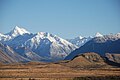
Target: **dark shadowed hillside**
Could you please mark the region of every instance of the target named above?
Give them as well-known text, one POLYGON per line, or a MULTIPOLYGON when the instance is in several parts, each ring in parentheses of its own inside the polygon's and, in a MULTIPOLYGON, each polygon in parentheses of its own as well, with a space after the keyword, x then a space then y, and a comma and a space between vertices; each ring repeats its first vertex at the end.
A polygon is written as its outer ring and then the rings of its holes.
POLYGON ((118 35, 105 35, 107 36, 100 37, 96 37, 86 43, 86 44, 79 48, 74 51, 68 55, 65 59, 67 60, 71 59, 77 55, 83 53, 90 52, 94 52, 100 54, 101 56, 105 56, 105 53, 120 53, 120 39, 118 35))
POLYGON ((27 59, 14 52, 9 46, 5 45, 4 46, 1 42, 0 45, 0 62, 3 63, 10 63, 23 62, 29 61, 29 59, 27 59))

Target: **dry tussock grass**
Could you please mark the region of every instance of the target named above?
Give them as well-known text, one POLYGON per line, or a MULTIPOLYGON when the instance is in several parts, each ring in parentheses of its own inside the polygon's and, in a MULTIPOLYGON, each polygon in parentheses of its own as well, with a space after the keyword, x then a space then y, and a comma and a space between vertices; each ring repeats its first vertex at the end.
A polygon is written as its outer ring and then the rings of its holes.
POLYGON ((28 64, 18 64, 14 65, 16 64, 12 65, 0 65, 0 80, 72 80, 72 78, 77 77, 95 76, 120 76, 120 68, 107 68, 99 69, 101 68, 97 69, 95 68, 87 69, 83 69, 71 68, 63 65, 50 63, 46 64, 36 63, 30 63, 28 64))

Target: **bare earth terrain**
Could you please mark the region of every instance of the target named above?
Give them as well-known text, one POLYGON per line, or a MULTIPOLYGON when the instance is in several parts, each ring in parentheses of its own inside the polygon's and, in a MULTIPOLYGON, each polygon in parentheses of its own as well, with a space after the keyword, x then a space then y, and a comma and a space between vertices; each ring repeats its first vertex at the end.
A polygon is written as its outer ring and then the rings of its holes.
POLYGON ((29 62, 31 63, 23 64, 14 64, 4 65, 6 64, 2 65, 1 63, 0 68, 0 80, 120 80, 120 68, 111 67, 105 68, 91 68, 87 69, 77 68, 73 68, 65 66, 61 64, 49 63, 43 63, 29 62))

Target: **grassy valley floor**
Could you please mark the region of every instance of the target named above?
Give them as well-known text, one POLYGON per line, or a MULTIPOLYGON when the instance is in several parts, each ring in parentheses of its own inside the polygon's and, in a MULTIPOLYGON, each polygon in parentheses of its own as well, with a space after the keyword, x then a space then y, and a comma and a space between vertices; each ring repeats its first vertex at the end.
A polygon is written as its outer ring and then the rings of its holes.
POLYGON ((63 65, 51 63, 30 63, 26 64, 14 64, 4 65, 0 65, 0 80, 120 80, 120 68, 111 67, 107 68, 91 68, 87 69, 79 68, 73 68, 67 67, 63 65))

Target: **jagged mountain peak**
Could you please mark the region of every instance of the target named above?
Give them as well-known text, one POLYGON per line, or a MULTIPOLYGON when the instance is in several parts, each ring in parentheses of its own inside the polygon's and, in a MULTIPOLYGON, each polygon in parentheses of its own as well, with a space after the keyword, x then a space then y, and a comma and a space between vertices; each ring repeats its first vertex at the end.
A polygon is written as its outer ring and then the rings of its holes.
POLYGON ((26 56, 29 58, 33 60, 33 58, 38 58, 42 57, 42 59, 46 60, 44 61, 48 60, 53 61, 59 60, 62 60, 74 50, 79 47, 83 47, 83 45, 84 45, 89 41, 94 38, 95 38, 93 42, 99 43, 104 42, 106 42, 108 39, 113 41, 118 39, 118 36, 120 36, 120 33, 115 34, 115 38, 114 35, 104 35, 104 36, 99 33, 96 33, 96 38, 95 36, 91 37, 85 37, 79 36, 73 39, 69 40, 68 41, 56 35, 48 33, 49 32, 39 32, 35 34, 33 34, 29 32, 23 28, 17 26, 7 34, 1 34, 0 32, 0 41, 9 46, 13 48, 14 51, 18 51, 17 53, 21 54, 19 55, 23 54, 25 54, 21 56, 27 55, 26 56), (29 50, 27 50, 22 47, 25 47, 29 50), (26 52, 23 52, 24 51, 26 52))
POLYGON ((120 32, 115 35, 118 37, 120 37, 120 32))
POLYGON ((80 47, 93 38, 91 37, 87 37, 77 36, 79 37, 75 37, 74 39, 67 39, 68 41, 77 46, 80 47))
POLYGON ((102 37, 104 36, 100 33, 98 31, 95 35, 95 37, 102 37))
POLYGON ((67 41, 56 35, 51 34, 47 32, 40 32, 36 33, 36 35, 32 38, 35 40, 41 41, 39 40, 42 39, 47 39, 51 42, 57 42, 55 41, 60 42, 67 42, 67 41))
POLYGON ((39 32, 36 34, 41 35, 49 35, 51 33, 45 32, 39 32))
MULTIPOLYGON (((35 34, 36 35, 27 41, 28 43, 29 41, 33 43, 39 44, 41 41, 46 41, 47 39, 47 41, 56 43, 61 44, 68 44, 72 45, 73 44, 64 39, 56 35, 51 34, 46 32, 39 32, 35 34)), ((43 42, 43 43, 44 43, 45 42, 43 42)))
POLYGON ((85 37, 79 36, 74 39, 83 39, 85 37))
POLYGON ((21 29, 17 26, 15 26, 14 29, 21 29))
POLYGON ((31 33, 29 32, 23 28, 21 28, 17 26, 15 26, 13 30, 12 29, 9 33, 5 34, 8 35, 12 37, 17 37, 15 36, 26 34, 26 33, 29 34, 31 33))
POLYGON ((39 32, 35 35, 40 37, 43 38, 53 36, 52 34, 45 32, 39 32))
POLYGON ((83 39, 85 37, 79 36, 75 38, 83 39))
POLYGON ((4 34, 0 33, 0 36, 4 36, 4 34))
POLYGON ((10 39, 10 36, 2 34, 1 32, 0 35, 0 41, 3 41, 1 40, 5 41, 10 39))
POLYGON ((30 39, 25 42, 25 46, 27 46, 27 48, 31 49, 36 53, 41 56, 45 57, 45 56, 49 58, 54 61, 55 60, 62 59, 69 54, 69 53, 77 48, 78 47, 69 42, 55 35, 45 32, 39 32, 37 33, 30 39))

